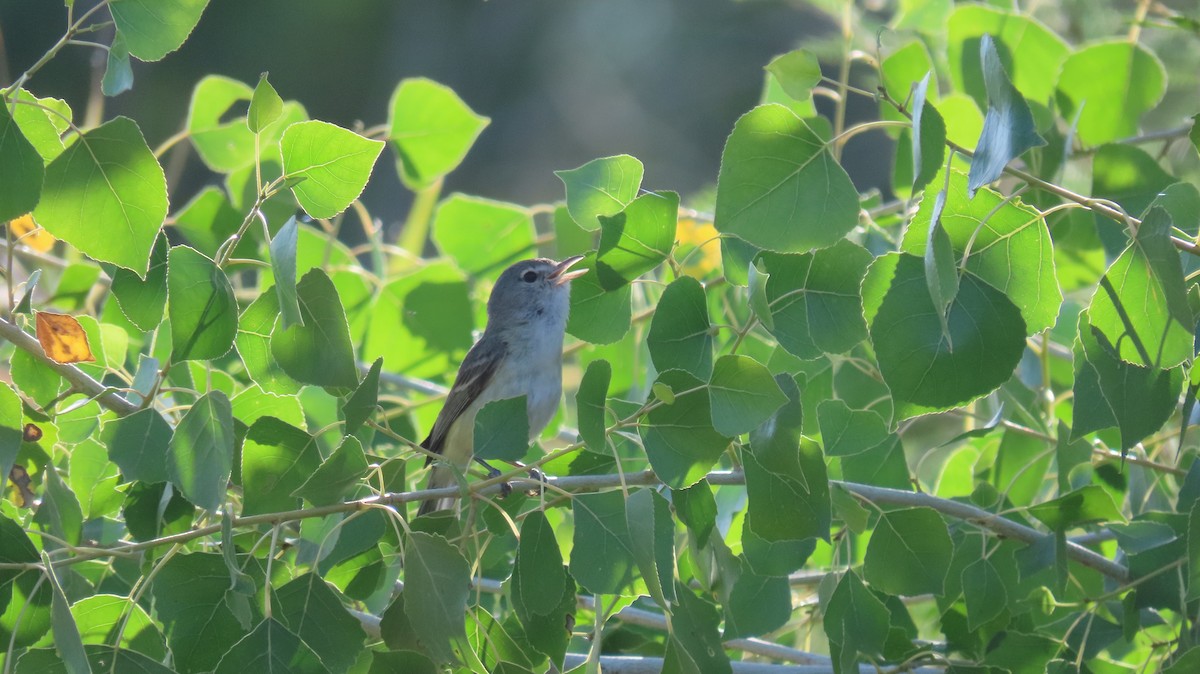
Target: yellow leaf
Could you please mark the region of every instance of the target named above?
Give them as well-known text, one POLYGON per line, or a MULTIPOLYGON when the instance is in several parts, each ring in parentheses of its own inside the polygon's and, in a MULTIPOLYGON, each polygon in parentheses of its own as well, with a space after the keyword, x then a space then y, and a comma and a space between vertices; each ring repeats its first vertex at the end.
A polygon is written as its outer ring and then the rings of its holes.
POLYGON ((36 335, 46 354, 50 359, 61 364, 95 361, 88 342, 86 333, 78 321, 71 315, 43 312, 36 312, 36 335))
POLYGON ((684 260, 682 268, 685 273, 696 278, 702 278, 708 273, 721 267, 721 259, 719 235, 712 222, 688 217, 680 217, 678 221, 677 235, 680 259, 684 260))
POLYGON ((15 241, 39 252, 48 252, 52 249, 56 239, 33 220, 32 214, 26 214, 12 220, 9 224, 15 241))

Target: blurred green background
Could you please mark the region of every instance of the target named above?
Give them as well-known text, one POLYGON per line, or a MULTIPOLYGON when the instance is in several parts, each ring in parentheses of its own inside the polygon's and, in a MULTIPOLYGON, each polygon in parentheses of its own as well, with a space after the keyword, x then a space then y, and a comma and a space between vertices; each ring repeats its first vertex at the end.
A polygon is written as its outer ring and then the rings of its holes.
MULTIPOLYGON (((212 0, 190 40, 157 64, 134 62, 134 89, 106 101, 104 117, 126 114, 137 118, 152 148, 182 127, 192 86, 207 73, 223 74, 253 84, 264 70, 282 96, 299 100, 313 117, 349 127, 385 123, 389 98, 401 77, 425 76, 450 86, 476 111, 493 119, 461 167, 449 176, 443 193, 458 191, 527 205, 562 199, 562 185, 551 171, 575 167, 599 156, 630 153, 646 163, 646 186, 691 193, 714 183, 723 143, 737 117, 758 102, 765 63, 809 36, 834 32, 836 24, 817 9, 780 3, 737 3, 726 0, 404 0, 212 0)), ((58 0, 0 0, 0 22, 8 61, 0 81, 6 83, 36 60, 64 31, 67 12, 58 0)), ((86 105, 91 61, 104 53, 76 46, 63 52, 30 83, 36 93, 65 98, 81 118, 86 105)), ((394 235, 411 195, 400 186, 389 152, 380 162, 363 199, 394 235)), ((177 207, 211 179, 192 154, 171 202, 177 207)), ((868 166, 864 181, 883 182, 887 174, 868 166)), ((77 12, 92 5, 94 0, 76 0, 77 12)), ((864 115, 873 106, 862 101, 864 115)))
MULTIPOLYGON (((180 50, 155 63, 134 62, 134 89, 103 101, 104 108, 87 111, 88 93, 103 72, 103 52, 78 46, 65 50, 30 83, 34 93, 67 99, 80 121, 95 123, 121 113, 136 118, 152 148, 182 128, 192 87, 206 74, 226 75, 253 85, 264 70, 283 97, 302 102, 311 116, 352 128, 386 123, 389 96, 402 77, 425 76, 450 86, 476 111, 493 119, 460 168, 449 175, 442 194, 456 191, 529 205, 562 199, 562 186, 552 171, 576 167, 597 157, 628 153, 644 161, 647 188, 679 190, 686 205, 709 203, 694 195, 714 185, 723 143, 736 118, 759 102, 764 67, 772 57, 802 45, 820 55, 827 75, 835 76, 841 53, 841 0, 338 0, 211 0, 196 30, 180 50)), ((1166 99, 1142 121, 1148 130, 1178 127, 1196 112, 1194 94, 1200 83, 1200 53, 1193 26, 1148 26, 1141 39, 1163 59, 1171 81, 1166 99)), ((66 27, 66 10, 60 0, 0 0, 0 83, 8 83, 50 47, 66 27)), ((1075 43, 1125 36, 1135 0, 992 0, 991 4, 1017 8, 1047 22, 1075 43)), ((914 37, 881 29, 898 9, 950 0, 861 0, 855 3, 856 49, 885 55, 914 37)), ((891 141, 873 132, 848 143, 842 162, 860 190, 877 188, 890 195, 891 141)), ((394 240, 412 195, 398 181, 390 149, 379 163, 363 199, 394 240)), ((166 159, 168 174, 179 177, 171 198, 180 207, 200 188, 216 181, 183 143, 166 159)), ((876 117, 878 108, 869 97, 850 95, 847 116, 852 121, 876 117)), ((851 80, 868 91, 876 86, 870 67, 855 65, 851 80)), ((1171 0, 1161 3, 1192 17, 1200 15, 1199 0, 1171 0)), ((818 110, 829 116, 833 108, 827 98, 817 97, 818 110)), ((77 11, 84 11, 98 0, 76 0, 77 11)))

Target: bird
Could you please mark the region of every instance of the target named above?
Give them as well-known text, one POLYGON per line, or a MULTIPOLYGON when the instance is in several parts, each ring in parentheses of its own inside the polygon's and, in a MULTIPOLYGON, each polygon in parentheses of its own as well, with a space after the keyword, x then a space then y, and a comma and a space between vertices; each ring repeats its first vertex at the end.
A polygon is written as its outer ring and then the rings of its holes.
MULTIPOLYGON (((457 474, 466 470, 473 458, 475 416, 490 401, 526 396, 530 440, 539 435, 554 415, 561 397, 562 349, 570 305, 570 281, 586 273, 587 269, 571 270, 584 256, 571 256, 559 262, 548 258, 527 259, 512 264, 501 273, 490 294, 487 305, 487 323, 483 334, 467 353, 433 427, 421 446, 440 460, 428 455, 426 465, 434 464, 428 477, 428 489, 457 485, 457 474)), ((455 498, 425 500, 418 509, 418 516, 453 508, 455 498)), ((476 459, 494 476, 500 473, 482 460, 476 459)))

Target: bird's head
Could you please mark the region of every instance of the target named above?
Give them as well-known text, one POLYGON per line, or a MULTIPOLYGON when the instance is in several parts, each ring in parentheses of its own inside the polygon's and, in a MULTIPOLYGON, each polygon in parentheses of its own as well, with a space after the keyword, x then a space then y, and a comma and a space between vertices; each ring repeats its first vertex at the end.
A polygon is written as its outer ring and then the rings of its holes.
POLYGON ((520 261, 510 266, 502 272, 492 290, 488 303, 489 328, 494 327, 508 329, 532 324, 559 325, 565 326, 569 305, 570 281, 584 274, 588 270, 570 270, 584 257, 575 255, 560 262, 544 257, 520 261))

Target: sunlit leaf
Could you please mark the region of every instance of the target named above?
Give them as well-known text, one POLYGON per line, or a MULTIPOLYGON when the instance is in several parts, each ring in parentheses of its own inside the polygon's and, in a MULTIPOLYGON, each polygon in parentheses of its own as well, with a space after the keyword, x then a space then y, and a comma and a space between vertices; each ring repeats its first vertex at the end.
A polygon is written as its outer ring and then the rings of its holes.
POLYGON ((1073 119, 1078 111, 1077 137, 1086 145, 1096 145, 1136 135, 1141 116, 1156 106, 1166 90, 1166 71, 1160 59, 1141 45, 1123 40, 1090 45, 1075 52, 1064 61, 1058 80, 1058 100, 1064 118, 1073 119))
POLYGON ((859 208, 858 195, 845 170, 835 161, 824 140, 805 122, 788 109, 778 105, 765 105, 757 108, 739 118, 725 146, 718 179, 715 227, 723 233, 735 235, 757 246, 775 251, 802 252, 835 244, 858 223, 859 208))
MULTIPOLYGON (((687 487, 704 477, 716 462, 730 441, 714 429, 709 396, 703 383, 691 375, 680 370, 669 370, 661 374, 656 381, 668 386, 674 393, 675 399, 671 405, 664 404, 650 411, 646 416, 646 422, 638 427, 651 467, 663 482, 675 489, 687 487)), ((578 580, 587 587, 587 581, 576 576, 578 580)))
POLYGON ((284 131, 280 141, 281 158, 286 177, 297 200, 307 213, 314 218, 331 218, 346 209, 361 193, 371 175, 375 162, 384 146, 383 142, 366 138, 346 129, 322 121, 308 121, 292 124, 284 131))
POLYGON ((9 105, 0 105, 0 140, 0 165, 4 169, 5 178, 0 184, 0 222, 10 220, 29 212, 38 204, 42 189, 45 171, 41 157, 10 114, 9 105))
POLYGON ((271 338, 271 352, 285 373, 298 381, 323 386, 354 387, 359 382, 346 317, 336 289, 327 275, 321 269, 311 269, 300 281, 297 287, 302 322, 285 329, 277 327, 271 338))
POLYGON ((126 38, 129 52, 143 61, 156 61, 179 48, 195 28, 209 0, 172 0, 168 2, 151 2, 147 0, 111 0, 109 4, 113 19, 118 29, 126 38))
POLYGON ((439 204, 432 225, 432 237, 441 251, 455 260, 459 267, 471 274, 494 274, 511 262, 531 255, 535 248, 536 233, 532 217, 526 209, 516 205, 455 193, 439 204))
POLYGON ((283 112, 283 101, 267 78, 267 73, 263 73, 253 92, 247 116, 247 126, 251 132, 259 133, 278 119, 283 112))
POLYGON ((593 160, 575 169, 555 171, 555 175, 563 182, 566 192, 567 209, 572 219, 585 230, 594 230, 599 228, 598 216, 612 216, 623 210, 637 195, 643 176, 643 164, 634 157, 627 154, 593 160))
POLYGON ((643 274, 655 268, 664 261, 674 245, 680 196, 673 192, 651 192, 634 199, 621 211, 611 216, 598 216, 602 231, 596 259, 596 271, 602 287, 607 291, 617 290, 643 274))
POLYGON ((1128 248, 1114 261, 1101 280, 1088 310, 1088 320, 1097 334, 1123 361, 1160 370, 1170 369, 1192 357, 1195 319, 1186 297, 1186 289, 1180 257, 1170 240, 1172 222, 1165 208, 1153 208, 1144 219, 1128 248))
POLYGON ((47 231, 97 260, 109 262, 144 275, 147 269, 151 250, 168 210, 166 183, 162 168, 148 147, 136 122, 124 117, 118 117, 83 134, 47 167, 42 197, 33 216, 47 231))
POLYGON ((478 115, 450 88, 426 78, 411 78, 401 81, 393 94, 389 108, 389 139, 396 149, 398 170, 405 185, 414 190, 426 188, 457 167, 477 138, 490 122, 489 118, 478 115))

